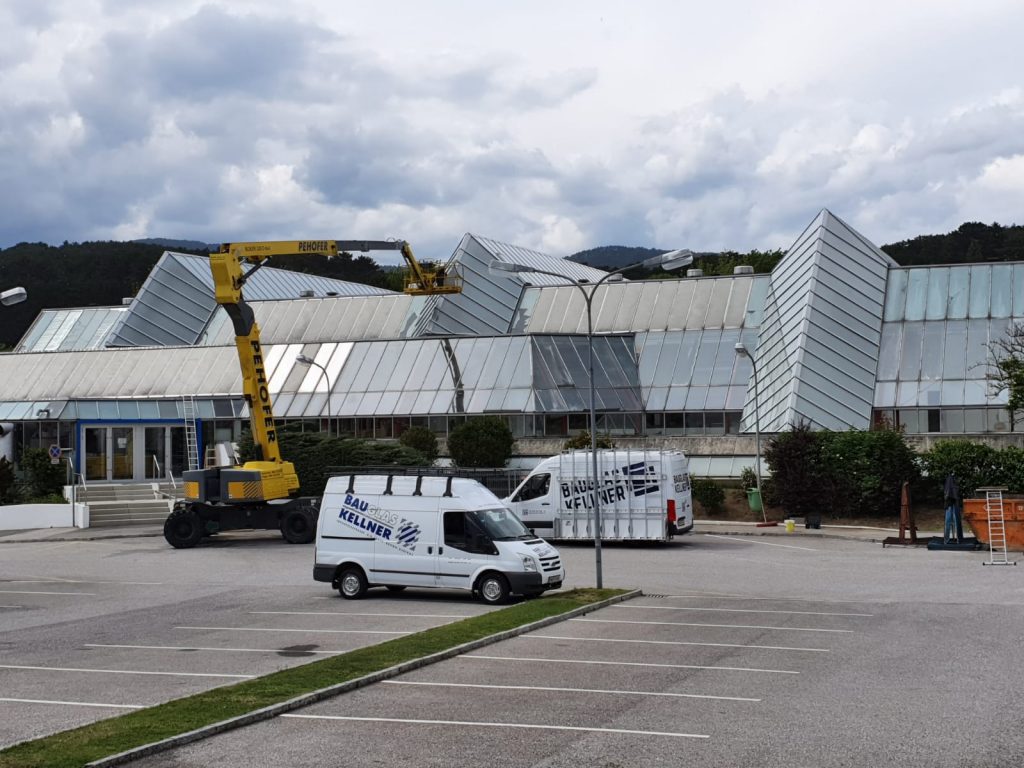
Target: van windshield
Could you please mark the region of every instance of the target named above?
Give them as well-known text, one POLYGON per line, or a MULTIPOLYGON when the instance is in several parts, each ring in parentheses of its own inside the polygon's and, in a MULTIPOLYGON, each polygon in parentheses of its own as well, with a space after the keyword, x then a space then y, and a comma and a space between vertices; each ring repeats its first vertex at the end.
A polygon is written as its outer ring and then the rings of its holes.
POLYGON ((489 537, 496 541, 500 540, 507 541, 522 539, 532 539, 536 537, 513 513, 504 508, 476 510, 466 514, 475 520, 489 537))

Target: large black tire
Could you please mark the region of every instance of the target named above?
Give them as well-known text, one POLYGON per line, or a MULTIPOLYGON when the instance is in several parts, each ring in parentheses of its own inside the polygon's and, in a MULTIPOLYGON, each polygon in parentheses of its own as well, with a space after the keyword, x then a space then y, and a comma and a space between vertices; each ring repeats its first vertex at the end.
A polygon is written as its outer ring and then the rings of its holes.
POLYGON ((311 512, 305 509, 297 509, 287 513, 281 523, 281 532, 286 541, 293 544, 305 544, 313 541, 316 533, 316 523, 311 512))
POLYGON ((204 526, 200 517, 193 511, 186 507, 177 507, 167 518, 164 525, 164 536, 166 540, 172 547, 181 549, 194 547, 200 542, 204 534, 204 526))
POLYGON ((337 580, 337 588, 341 596, 351 600, 364 598, 367 593, 368 583, 366 578, 361 568, 354 566, 348 566, 340 574, 337 580))
POLYGON ((476 591, 482 601, 490 605, 496 605, 505 603, 509 599, 510 589, 507 579, 501 574, 496 572, 487 572, 481 576, 477 583, 476 591))

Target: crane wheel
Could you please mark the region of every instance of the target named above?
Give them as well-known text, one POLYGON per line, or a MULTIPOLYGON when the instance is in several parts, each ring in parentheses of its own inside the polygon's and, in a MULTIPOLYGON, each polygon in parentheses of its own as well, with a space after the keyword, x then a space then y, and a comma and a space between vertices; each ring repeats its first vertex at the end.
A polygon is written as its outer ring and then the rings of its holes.
POLYGON ((172 547, 180 549, 194 547, 203 538, 204 528, 202 521, 196 513, 187 507, 177 507, 167 518, 164 525, 164 536, 166 540, 172 547))
POLYGON ((287 542, 295 544, 304 544, 312 542, 315 537, 316 525, 313 515, 307 509, 299 509, 288 512, 283 519, 281 525, 281 532, 287 542))

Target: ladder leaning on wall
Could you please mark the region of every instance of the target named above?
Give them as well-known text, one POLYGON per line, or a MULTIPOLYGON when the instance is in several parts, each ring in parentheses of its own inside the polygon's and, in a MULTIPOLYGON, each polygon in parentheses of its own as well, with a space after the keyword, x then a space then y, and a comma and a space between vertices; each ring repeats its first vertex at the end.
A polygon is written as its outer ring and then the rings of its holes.
POLYGON ((188 470, 195 470, 200 469, 198 447, 198 440, 196 416, 195 402, 193 396, 183 396, 182 400, 185 428, 188 470))
POLYGON ((1003 493, 1007 489, 1003 487, 986 487, 977 490, 985 492, 988 529, 988 538, 991 558, 982 565, 1016 565, 1016 561, 1009 561, 1008 557, 1005 524, 1005 511, 1003 493))

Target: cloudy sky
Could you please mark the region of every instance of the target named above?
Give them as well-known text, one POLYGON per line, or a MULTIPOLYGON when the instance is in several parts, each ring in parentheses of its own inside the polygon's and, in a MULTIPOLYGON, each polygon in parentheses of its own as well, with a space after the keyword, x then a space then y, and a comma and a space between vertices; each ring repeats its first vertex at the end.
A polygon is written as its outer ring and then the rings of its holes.
POLYGON ((953 229, 966 220, 1024 224, 1024 8, 1020 0, 868 0, 839 4, 799 0, 692 2, 565 0, 559 2, 264 0, 3 0, 0 11, 0 191, 0 248, 20 242, 165 237, 218 241, 307 238, 406 238, 425 259, 448 256, 466 231, 560 255, 607 243, 704 250, 786 247, 822 207, 827 207, 878 244, 953 229))

